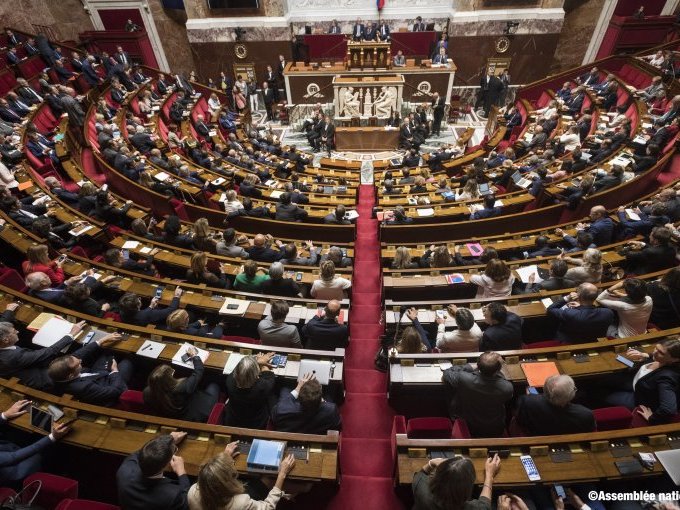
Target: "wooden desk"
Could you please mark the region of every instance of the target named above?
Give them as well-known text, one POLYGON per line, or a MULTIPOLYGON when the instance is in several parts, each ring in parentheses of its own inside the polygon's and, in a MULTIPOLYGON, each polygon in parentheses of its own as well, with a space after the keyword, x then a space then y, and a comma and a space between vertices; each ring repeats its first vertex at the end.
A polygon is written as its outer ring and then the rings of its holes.
POLYGON ((336 148, 341 151, 346 150, 368 151, 391 150, 397 149, 399 144, 399 129, 386 129, 383 127, 336 127, 336 148))

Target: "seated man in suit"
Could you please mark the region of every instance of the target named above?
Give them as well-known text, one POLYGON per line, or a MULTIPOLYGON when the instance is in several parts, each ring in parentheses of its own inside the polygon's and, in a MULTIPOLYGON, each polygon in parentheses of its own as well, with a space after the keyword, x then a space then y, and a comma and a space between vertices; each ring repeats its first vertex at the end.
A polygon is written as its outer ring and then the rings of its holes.
POLYGON ((61 351, 71 345, 75 337, 85 327, 85 322, 74 324, 69 333, 49 347, 33 349, 27 349, 16 345, 19 339, 17 330, 13 327, 14 313, 19 305, 11 302, 0 317, 0 366, 0 377, 6 378, 17 377, 21 383, 27 386, 44 391, 51 386, 45 370, 47 363, 59 356, 61 351))
POLYGON ((330 430, 340 431, 342 427, 342 420, 336 405, 322 399, 322 387, 312 373, 303 375, 294 390, 282 388, 279 400, 272 410, 271 414, 274 430, 286 432, 313 434, 325 434, 330 430))
POLYGON ((351 224, 351 220, 345 219, 346 209, 343 204, 338 204, 334 212, 329 214, 325 216, 323 222, 326 224, 347 225, 351 224))
POLYGON ((42 272, 34 272, 28 274, 26 277, 25 282, 29 295, 51 303, 56 303, 60 301, 64 293, 65 285, 61 285, 52 289, 52 283, 48 275, 42 272))
POLYGON ((482 308, 485 321, 489 326, 485 329, 480 342, 480 351, 498 351, 520 349, 522 344, 522 318, 512 312, 508 312, 506 307, 500 303, 492 302, 482 308))
POLYGON ((365 41, 375 41, 377 38, 377 28, 374 22, 368 21, 365 26, 364 37, 365 41))
POLYGON ((328 34, 341 34, 341 28, 338 23, 337 20, 333 20, 331 25, 328 31, 328 34))
POLYGON ((424 22, 422 21, 422 17, 418 15, 412 28, 413 33, 414 32, 421 32, 426 30, 426 26, 424 22))
POLYGON ((85 79, 90 86, 95 87, 100 83, 101 79, 97 74, 93 66, 95 62, 95 57, 91 55, 82 61, 82 73, 85 79))
POLYGON ((517 423, 528 435, 534 436, 585 433, 594 432, 596 426, 593 411, 583 406, 572 402, 576 394, 576 387, 573 379, 567 375, 554 375, 547 378, 544 385, 542 395, 535 395, 529 394, 520 396, 517 409, 517 423))
POLYGON ((504 434, 506 413, 505 405, 513 396, 513 386, 502 373, 503 359, 497 352, 484 352, 479 358, 475 368, 471 364, 461 365, 456 365, 444 371, 442 378, 447 390, 451 393, 449 411, 452 419, 460 418, 465 420, 470 432, 473 437, 500 437, 504 434))
POLYGON ((489 218, 499 216, 501 212, 501 207, 495 206, 496 198, 494 194, 489 194, 484 197, 484 201, 482 209, 477 210, 470 215, 470 220, 473 220, 489 218))
POLYGON ((432 64, 439 65, 444 65, 448 64, 448 57, 446 52, 446 48, 442 47, 440 47, 438 53, 434 55, 432 60, 432 64))
MULTIPOLYGON (((261 234, 257 234, 251 241, 251 247, 246 250, 250 258, 258 262, 266 262, 271 263, 280 260, 283 256, 283 252, 279 250, 274 250, 271 246, 271 238, 261 234)), ((279 249, 284 244, 277 240, 276 244, 279 249)))
POLYGON ((285 192, 279 197, 279 202, 276 207, 275 219, 282 221, 292 221, 297 222, 305 220, 308 216, 308 212, 292 202, 292 197, 290 193, 285 192))
POLYGON ((170 313, 178 308, 181 295, 183 290, 178 286, 174 292, 174 296, 169 306, 161 309, 157 308, 158 304, 158 298, 153 298, 150 303, 149 307, 141 310, 141 299, 137 294, 129 292, 125 293, 119 300, 119 308, 121 320, 126 323, 142 326, 146 326, 152 324, 160 325, 165 323, 170 313))
POLYGON ((10 48, 6 54, 5 56, 8 63, 12 65, 16 65, 17 64, 22 60, 17 53, 17 49, 15 48, 10 48))
POLYGON ((649 243, 645 243, 641 241, 633 241, 629 242, 630 249, 626 249, 626 269, 628 273, 638 275, 646 274, 670 268, 677 264, 676 259, 677 255, 675 247, 671 243, 671 232, 666 226, 653 228, 649 236, 649 243))
POLYGON ((555 338, 560 342, 572 344, 594 342, 601 337, 606 337, 609 326, 616 320, 616 312, 607 308, 594 306, 595 301, 599 293, 598 289, 593 283, 583 283, 577 287, 576 291, 557 301, 547 308, 547 313, 549 317, 558 321, 555 338))
POLYGON ((135 128, 135 134, 130 137, 130 141, 134 147, 138 149, 142 154, 147 154, 156 147, 155 140, 154 136, 146 132, 145 127, 140 125, 135 128))
POLYGON ((608 215, 605 206, 597 205, 592 207, 589 214, 591 220, 591 224, 577 223, 577 230, 584 230, 591 234, 593 238, 593 243, 598 247, 612 243, 614 228, 614 222, 608 215))
POLYGON ((349 338, 349 331, 347 325, 338 323, 338 318, 341 311, 341 303, 337 300, 330 300, 324 309, 322 316, 315 316, 303 327, 302 332, 305 342, 306 349, 331 350, 347 347, 349 338))
POLYGON ((298 330, 295 325, 284 323, 289 311, 289 306, 286 301, 276 300, 271 303, 271 315, 261 320, 258 325, 258 331, 259 337, 264 345, 282 347, 303 348, 298 330))
POLYGON ((156 437, 148 442, 138 451, 127 457, 122 463, 116 474, 118 493, 118 503, 126 510, 188 510, 187 493, 192 483, 186 473, 182 457, 177 455, 178 446, 187 434, 183 432, 170 432, 156 437), (171 471, 176 475, 177 479, 172 479, 163 475, 166 470, 171 471))
MULTIPOLYGON (((13 485, 20 482, 28 476, 41 470, 41 459, 40 452, 65 436, 70 430, 70 426, 53 423, 51 433, 35 442, 23 448, 8 441, 0 442, 0 478, 4 483, 13 485)), ((0 426, 5 425, 10 421, 28 412, 32 403, 28 400, 19 400, 2 413, 0 417, 0 426)))
POLYGON ((526 258, 530 258, 543 257, 551 256, 559 254, 561 250, 550 245, 548 236, 541 235, 536 237, 535 242, 535 246, 533 250, 529 251, 526 258))
POLYGON ((377 30, 377 34, 380 40, 383 41, 389 41, 390 39, 390 28, 385 19, 382 19, 379 25, 377 30))
POLYGON ((529 281, 526 286, 524 293, 534 293, 543 290, 549 291, 569 288, 573 288, 576 283, 572 280, 564 277, 568 269, 567 263, 563 259, 559 258, 557 259, 553 259, 550 264, 550 277, 539 283, 535 284, 535 273, 529 276, 529 281))
POLYGON ((112 406, 116 404, 120 396, 127 388, 127 382, 132 376, 132 363, 128 360, 122 360, 119 365, 112 356, 100 353, 101 349, 121 340, 122 336, 117 333, 113 333, 91 342, 70 354, 53 359, 46 372, 54 385, 55 392, 62 394, 66 393, 83 402, 103 406, 112 406), (83 363, 94 362, 84 371, 83 363))

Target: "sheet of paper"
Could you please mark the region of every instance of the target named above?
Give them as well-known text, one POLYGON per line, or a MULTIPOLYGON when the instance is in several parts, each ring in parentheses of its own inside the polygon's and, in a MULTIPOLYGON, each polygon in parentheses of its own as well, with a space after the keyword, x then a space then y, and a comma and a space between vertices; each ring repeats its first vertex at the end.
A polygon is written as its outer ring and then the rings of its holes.
POLYGON ((634 210, 630 209, 625 209, 626 216, 632 221, 640 221, 640 217, 634 210))
POLYGON ((529 265, 531 266, 521 267, 515 268, 515 270, 518 275, 520 279, 523 283, 529 283, 529 277, 533 274, 535 274, 535 279, 534 283, 539 283, 543 281, 541 277, 539 276, 538 271, 537 265, 529 265))
POLYGON ((223 374, 227 375, 233 372, 233 371, 241 360, 246 356, 240 353, 230 352, 228 357, 225 366, 223 370, 223 374))
POLYGON ((70 332, 71 329, 74 324, 66 320, 56 316, 54 316, 47 321, 35 334, 32 340, 33 344, 43 347, 49 347, 53 345, 70 332))
POLYGON ((285 319, 285 323, 296 324, 302 319, 306 318, 307 310, 304 306, 293 306, 289 308, 289 312, 285 319))
POLYGON ((148 254, 152 252, 153 250, 153 248, 151 247, 145 247, 147 246, 140 248, 140 252, 144 254, 148 254))
POLYGON ((146 340, 137 352, 138 355, 150 358, 157 359, 166 346, 163 342, 157 342, 150 340, 146 340))
POLYGON ((423 217, 427 217, 434 216, 435 212, 433 208, 423 208, 421 209, 417 209, 417 212, 418 216, 423 217))
POLYGON ((139 245, 140 243, 137 241, 131 240, 133 241, 127 241, 123 244, 122 249, 136 249, 139 245))
POLYGON ((276 199, 280 197, 283 193, 284 192, 277 190, 271 191, 270 198, 276 199))
POLYGON ((158 172, 152 176, 157 180, 161 182, 163 182, 169 178, 169 174, 168 174, 165 172, 158 172))
POLYGON ((249 305, 249 301, 245 300, 235 299, 227 297, 224 302, 219 312, 219 314, 243 316, 247 309, 249 305))
MULTIPOLYGON (((181 346, 172 359, 173 364, 193 369, 193 363, 191 359, 186 363, 182 361, 181 357, 186 353, 188 348, 191 347, 191 344, 186 343, 181 346)), ((195 347, 201 360, 205 363, 209 355, 209 351, 195 347)))
POLYGON ((553 302, 551 298, 547 297, 542 299, 541 298, 541 302, 545 307, 546 309, 553 304, 553 302))

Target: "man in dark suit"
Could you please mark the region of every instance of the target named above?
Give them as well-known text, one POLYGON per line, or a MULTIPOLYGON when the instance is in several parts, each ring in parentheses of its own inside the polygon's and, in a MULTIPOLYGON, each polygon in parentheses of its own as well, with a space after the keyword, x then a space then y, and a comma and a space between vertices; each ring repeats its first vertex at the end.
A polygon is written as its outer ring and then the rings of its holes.
POLYGON ((503 82, 489 70, 486 79, 486 88, 484 98, 484 116, 488 118, 491 107, 499 105, 504 88, 503 82))
POLYGON ((28 83, 24 78, 17 78, 18 87, 15 89, 22 101, 29 105, 38 104, 42 102, 42 98, 28 83))
POLYGON ((75 71, 80 72, 82 69, 82 65, 85 58, 82 58, 78 52, 72 52, 72 57, 70 61, 72 67, 75 71))
MULTIPOLYGON (((23 448, 4 439, 0 445, 0 477, 4 483, 15 485, 31 474, 41 470, 41 457, 40 452, 65 436, 69 431, 71 427, 54 423, 50 434, 23 448)), ((2 413, 0 417, 0 426, 4 426, 10 421, 28 412, 31 406, 32 402, 28 400, 19 400, 2 413)))
MULTIPOLYGON (((259 262, 265 262, 269 263, 278 261, 283 257, 283 253, 279 250, 275 250, 268 246, 267 237, 261 234, 257 234, 252 241, 252 246, 246 250, 250 258, 259 262)), ((277 241, 277 246, 283 246, 282 242, 277 241)))
POLYGON ((145 131, 145 127, 140 125, 135 129, 135 134, 130 137, 130 141, 133 146, 142 153, 145 154, 149 153, 152 149, 156 147, 154 139, 151 134, 150 134, 145 131))
POLYGON ((117 46, 117 52, 113 55, 114 59, 124 66, 128 66, 131 65, 131 61, 127 52, 125 52, 121 46, 117 46))
POLYGON ((414 137, 414 131, 409 122, 405 120, 401 127, 400 134, 400 142, 401 146, 407 149, 414 147, 417 149, 419 145, 414 137))
POLYGON ((585 230, 593 236, 593 242, 598 247, 612 243, 614 228, 614 223, 607 213, 607 211, 604 206, 599 205, 591 208, 589 216, 590 216, 591 222, 589 225, 581 223, 577 223, 577 230, 585 230))
POLYGON ((416 19, 412 29, 413 32, 420 32, 425 31, 426 27, 425 23, 422 21, 422 17, 418 16, 416 19))
POLYGON ((36 272, 26 275, 25 283, 29 290, 28 291, 29 295, 50 303, 57 303, 63 298, 65 286, 60 286, 57 288, 51 288, 52 283, 48 275, 41 272, 36 272))
POLYGON ((377 33, 380 40, 383 41, 389 41, 390 39, 390 28, 386 21, 383 19, 378 27, 377 33))
POLYGON ((469 364, 453 366, 445 371, 442 376, 442 380, 451 394, 451 399, 449 408, 451 417, 464 419, 473 437, 500 437, 504 434, 506 413, 505 405, 513 397, 513 386, 502 373, 503 358, 496 352, 484 352, 479 358, 476 368, 469 364))
POLYGON ((341 311, 341 303, 337 300, 330 300, 326 306, 322 317, 315 316, 303 327, 302 332, 306 349, 330 350, 347 347, 349 338, 349 331, 347 325, 338 323, 338 318, 341 311))
POLYGON ((556 255, 562 251, 558 248, 554 247, 549 244, 549 237, 542 235, 536 237, 535 242, 535 246, 533 250, 529 251, 526 258, 546 257, 556 255))
POLYGON ((93 87, 97 86, 100 82, 100 78, 97 74, 93 67, 95 59, 92 55, 83 60, 82 65, 82 72, 88 84, 93 87))
POLYGON ((55 391, 60 394, 66 393, 83 402, 103 406, 112 406, 117 403, 120 396, 127 388, 127 382, 132 374, 132 363, 128 360, 122 360, 119 365, 113 357, 101 353, 101 349, 121 340, 122 336, 118 333, 113 333, 91 342, 70 354, 52 360, 46 372, 54 385, 55 391), (92 361, 91 368, 83 369, 83 362, 87 363, 92 361))
POLYGON ((8 52, 7 52, 5 56, 7 61, 10 65, 14 65, 18 64, 21 60, 21 59, 17 53, 17 52, 16 48, 10 48, 8 52))
POLYGON ((196 122, 194 126, 195 129, 198 134, 203 137, 208 137, 210 129, 207 125, 204 120, 204 116, 198 113, 196 122))
POLYGON ((272 108, 275 101, 274 93, 273 89, 269 87, 269 83, 265 80, 262 85, 262 92, 263 100, 265 104, 266 114, 266 120, 269 121, 273 120, 273 113, 272 108))
POLYGON ((600 76, 598 68, 594 66, 590 72, 586 73, 578 78, 577 80, 581 85, 586 86, 593 86, 597 84, 600 80, 600 76))
POLYGON ((341 28, 338 23, 337 20, 333 20, 328 32, 330 34, 341 34, 341 28))
POLYGON ((596 286, 590 283, 583 283, 577 287, 576 292, 572 292, 567 296, 558 300, 548 307, 547 312, 548 317, 558 320, 555 338, 560 342, 572 344, 594 342, 599 338, 606 336, 608 327, 616 321, 616 313, 612 310, 602 307, 596 307, 594 304, 599 292, 596 286))
POLYGON ((265 79, 268 85, 268 87, 272 92, 273 102, 278 102, 279 97, 278 96, 278 92, 277 75, 273 70, 272 66, 268 65, 265 72, 265 79))
POLYGON ((375 24, 375 23, 368 21, 365 27, 364 35, 364 39, 367 41, 375 41, 377 38, 377 28, 375 24))
POLYGON ((57 75, 60 81, 63 83, 75 76, 73 72, 64 67, 62 61, 56 60, 53 68, 57 75))
POLYGON ((8 92, 5 97, 6 97, 8 106, 17 113, 23 117, 27 116, 30 112, 30 106, 21 100, 16 93, 12 92, 8 92))
POLYGON ((352 33, 352 37, 354 41, 360 41, 364 39, 365 33, 365 27, 360 18, 358 18, 354 26, 353 27, 352 33))
POLYGON ((325 116, 324 121, 324 125, 322 129, 320 134, 320 138, 321 144, 326 146, 329 154, 334 147, 335 137, 335 127, 331 120, 329 116, 325 116))
POLYGON ((587 433, 595 431, 596 426, 593 411, 583 406, 572 402, 576 394, 576 387, 572 378, 567 375, 554 375, 547 378, 544 385, 542 395, 522 395, 519 399, 517 410, 517 424, 530 436, 587 433))
POLYGON ((497 216, 501 214, 501 207, 494 206, 496 201, 495 195, 491 194, 484 197, 484 203, 483 208, 474 212, 470 216, 470 220, 473 220, 489 218, 497 216))
POLYGON ((632 241, 628 244, 632 248, 626 251, 626 268, 628 273, 639 275, 646 274, 670 268, 676 265, 676 249, 670 244, 671 238, 671 233, 669 229, 665 227, 656 227, 651 230, 648 244, 640 241, 632 241))
POLYGON ((577 87, 573 89, 571 97, 565 101, 565 104, 569 110, 569 115, 573 116, 580 113, 583 105, 584 100, 586 95, 584 87, 577 87))
POLYGON ((276 206, 275 220, 283 221, 293 221, 295 222, 302 221, 307 218, 308 212, 304 209, 293 203, 292 202, 292 197, 290 193, 285 192, 279 197, 279 202, 276 206))
POLYGON ((562 259, 553 259, 550 264, 549 277, 539 283, 534 283, 535 279, 533 274, 529 276, 529 281, 526 286, 525 293, 534 293, 542 290, 549 291, 571 288, 575 287, 575 282, 572 280, 564 277, 568 269, 567 263, 562 259))
POLYGON ((148 308, 141 309, 141 300, 138 295, 130 292, 124 294, 119 301, 119 307, 121 318, 123 322, 143 326, 147 326, 150 324, 164 324, 168 316, 179 307, 179 303, 182 292, 181 288, 177 287, 174 292, 173 299, 167 307, 158 309, 158 298, 152 299, 148 308))
POLYGON ((116 475, 118 491, 118 502, 124 510, 188 510, 187 493, 192 483, 186 473, 182 457, 177 455, 178 446, 187 434, 183 432, 172 432, 158 436, 146 443, 142 448, 125 459, 122 463, 116 475), (166 470, 172 470, 177 478, 176 480, 163 476, 166 470))
POLYGON ((21 123, 23 119, 20 114, 10 107, 6 99, 0 97, 0 118, 10 123, 14 124, 21 123))
POLYGON ((286 432, 324 435, 330 430, 340 431, 342 427, 342 420, 336 405, 330 402, 326 402, 322 397, 322 385, 315 379, 314 374, 303 374, 294 390, 282 388, 278 402, 272 410, 271 414, 274 430, 286 432))
POLYGON ((39 50, 36 45, 36 42, 34 38, 29 38, 23 47, 26 52, 28 56, 33 56, 38 54, 39 50))
POLYGON ((20 306, 15 303, 10 303, 0 318, 0 377, 7 378, 18 377, 22 384, 43 391, 50 387, 50 382, 45 370, 46 364, 59 355, 61 351, 67 347, 74 341, 74 337, 84 328, 86 322, 81 322, 74 325, 68 334, 49 347, 34 349, 27 349, 16 346, 18 339, 18 333, 12 324, 14 320, 14 311, 20 306))
POLYGON ((324 224, 349 225, 351 224, 351 220, 345 219, 346 209, 343 204, 338 204, 334 212, 329 214, 325 216, 323 220, 324 224))
POLYGON ((446 48, 442 47, 440 47, 437 53, 433 56, 432 60, 432 64, 439 65, 446 65, 448 62, 448 56, 446 52, 446 48))
POLYGON ((440 96, 438 92, 435 92, 432 100, 431 104, 433 111, 433 119, 432 132, 438 136, 440 135, 441 123, 444 116, 445 102, 444 98, 440 96))
POLYGON ((522 318, 512 312, 508 312, 506 307, 499 303, 492 302, 482 308, 485 321, 489 326, 484 331, 480 343, 480 351, 498 351, 520 349, 522 344, 522 318))

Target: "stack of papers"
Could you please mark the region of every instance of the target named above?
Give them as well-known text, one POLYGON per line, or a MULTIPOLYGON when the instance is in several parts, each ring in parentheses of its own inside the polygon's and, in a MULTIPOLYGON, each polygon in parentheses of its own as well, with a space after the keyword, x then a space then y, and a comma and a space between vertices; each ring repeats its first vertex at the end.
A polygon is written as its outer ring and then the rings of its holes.
POLYGON ((289 308, 289 312, 285 319, 285 323, 296 324, 301 320, 306 319, 307 315, 307 308, 297 305, 289 308))
POLYGON ((84 224, 86 225, 81 225, 69 231, 69 234, 75 237, 76 237, 81 235, 87 231, 93 228, 93 226, 88 224, 84 224))
POLYGON ((236 299, 230 298, 226 298, 219 312, 219 314, 243 316, 247 309, 249 305, 249 301, 245 300, 236 299))

